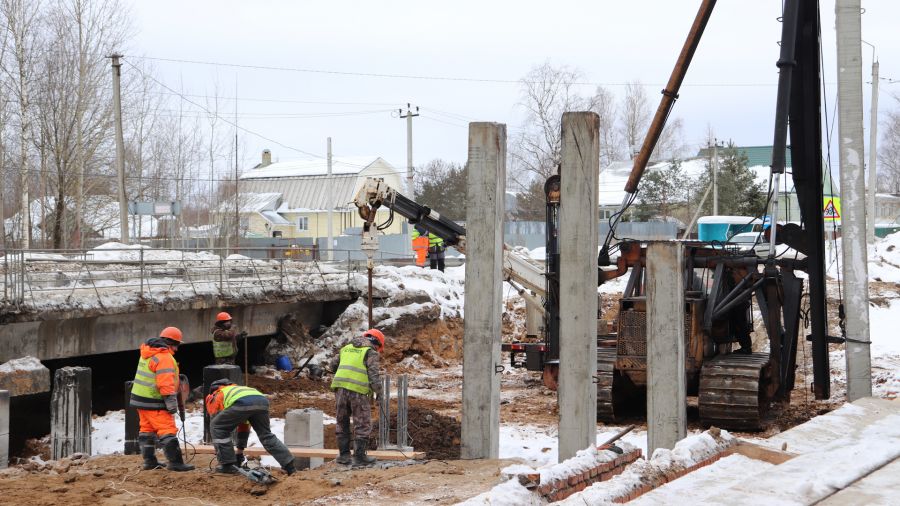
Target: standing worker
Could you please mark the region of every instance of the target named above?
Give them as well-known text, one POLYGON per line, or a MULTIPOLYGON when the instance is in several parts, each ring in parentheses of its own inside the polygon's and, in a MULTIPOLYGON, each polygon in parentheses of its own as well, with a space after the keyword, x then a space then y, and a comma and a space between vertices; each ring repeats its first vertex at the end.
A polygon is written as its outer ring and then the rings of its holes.
POLYGON ((213 338, 212 336, 213 351, 216 365, 226 364, 231 365, 236 365, 235 359, 238 351, 237 340, 239 338, 246 339, 247 333, 245 332, 237 333, 232 329, 233 323, 231 315, 226 312, 221 312, 217 314, 216 321, 212 330, 213 338))
POLYGON ((428 256, 430 260, 430 269, 437 269, 443 272, 445 268, 445 248, 444 240, 432 233, 428 233, 429 245, 428 256))
POLYGON ((370 402, 372 392, 378 400, 381 395, 380 362, 379 353, 383 352, 385 339, 384 334, 376 329, 369 329, 361 336, 356 337, 348 344, 341 348, 339 355, 331 363, 331 369, 335 374, 330 388, 335 391, 336 403, 336 437, 339 448, 339 455, 336 460, 337 464, 347 465, 351 464, 350 444, 350 419, 352 415, 354 425, 355 449, 352 464, 358 466, 369 466, 377 460, 366 455, 372 425, 370 402))
POLYGON ((412 245, 415 255, 415 262, 418 267, 422 267, 424 268, 428 254, 429 244, 429 238, 427 232, 420 224, 416 224, 411 234, 412 240, 412 245))
POLYGON ((217 473, 238 474, 237 467, 244 462, 243 452, 248 443, 250 429, 251 425, 265 449, 276 459, 286 473, 290 475, 295 472, 294 458, 290 451, 270 430, 269 401, 263 394, 254 388, 239 386, 226 378, 212 382, 210 393, 205 400, 206 410, 210 417, 210 430, 219 464, 216 469, 217 473), (232 434, 237 428, 237 454, 232 445, 232 434))
POLYGON ((167 460, 167 469, 180 472, 193 470, 195 466, 184 463, 177 436, 174 414, 179 412, 183 425, 185 418, 184 407, 179 405, 177 394, 179 390, 179 376, 178 365, 173 356, 182 341, 182 333, 177 327, 167 327, 160 332, 159 337, 150 338, 140 346, 140 356, 131 392, 130 405, 137 408, 140 423, 139 436, 139 443, 144 461, 143 470, 149 470, 161 468, 155 453, 157 440, 162 447, 167 460))

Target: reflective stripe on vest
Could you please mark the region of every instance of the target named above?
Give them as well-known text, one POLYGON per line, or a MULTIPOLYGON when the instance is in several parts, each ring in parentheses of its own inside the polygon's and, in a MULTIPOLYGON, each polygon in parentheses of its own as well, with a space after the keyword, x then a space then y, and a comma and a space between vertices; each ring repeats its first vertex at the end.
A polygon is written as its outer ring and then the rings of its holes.
POLYGON ((213 350, 215 358, 220 358, 229 357, 235 355, 236 353, 230 340, 226 341, 216 341, 214 338, 213 343, 213 350))
POLYGON ((230 385, 228 386, 222 387, 221 391, 223 392, 223 409, 227 409, 233 405, 235 401, 241 398, 254 395, 261 396, 264 394, 253 388, 234 385, 230 385))
POLYGON ((176 387, 179 375, 177 363, 174 369, 170 368, 158 369, 155 374, 149 367, 150 360, 159 360, 155 357, 143 358, 139 360, 131 392, 133 395, 148 399, 156 399, 161 401, 163 398, 158 389, 156 381, 156 375, 166 373, 174 373, 176 380, 176 387))
POLYGON ((331 384, 332 389, 342 388, 365 395, 371 392, 365 361, 366 353, 371 347, 356 347, 352 344, 348 344, 341 349, 340 354, 340 362, 331 384))

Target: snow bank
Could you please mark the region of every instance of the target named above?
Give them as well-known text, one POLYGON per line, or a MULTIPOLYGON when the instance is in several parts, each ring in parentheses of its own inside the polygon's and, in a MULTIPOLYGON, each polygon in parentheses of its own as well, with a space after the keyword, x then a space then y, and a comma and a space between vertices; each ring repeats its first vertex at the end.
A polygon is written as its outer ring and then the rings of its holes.
POLYGON ((16 371, 41 371, 46 369, 41 362, 36 358, 31 356, 27 356, 21 358, 13 359, 0 365, 0 374, 5 374, 12 373, 16 371))
MULTIPOLYGON (((876 280, 886 282, 900 283, 900 231, 876 240, 873 247, 868 248, 868 275, 870 280, 876 280)), ((841 256, 842 246, 841 239, 836 241, 826 240, 827 275, 835 280, 843 275, 839 275, 838 267, 843 265, 843 260, 841 256)), ((826 232, 830 231, 827 226, 826 232)))

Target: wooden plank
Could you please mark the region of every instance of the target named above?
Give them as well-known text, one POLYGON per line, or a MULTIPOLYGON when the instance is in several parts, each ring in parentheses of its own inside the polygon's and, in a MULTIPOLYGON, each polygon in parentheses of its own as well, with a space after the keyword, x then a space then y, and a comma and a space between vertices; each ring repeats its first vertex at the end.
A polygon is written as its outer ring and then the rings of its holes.
POLYGON ((725 456, 737 453, 750 458, 767 462, 777 465, 781 464, 797 456, 796 454, 767 448, 750 442, 741 441, 736 445, 723 452, 723 456, 725 456))
MULTIPOLYGON (((382 460, 395 460, 424 459, 426 452, 402 452, 394 450, 368 450, 367 455, 382 460)), ((326 449, 304 448, 289 447, 290 452, 294 457, 309 458, 318 458, 335 459, 340 452, 336 449, 326 449)), ((268 455, 264 448, 258 447, 251 447, 244 450, 245 456, 252 457, 263 456, 268 455)), ((196 445, 196 454, 215 454, 215 447, 207 445, 196 445)))

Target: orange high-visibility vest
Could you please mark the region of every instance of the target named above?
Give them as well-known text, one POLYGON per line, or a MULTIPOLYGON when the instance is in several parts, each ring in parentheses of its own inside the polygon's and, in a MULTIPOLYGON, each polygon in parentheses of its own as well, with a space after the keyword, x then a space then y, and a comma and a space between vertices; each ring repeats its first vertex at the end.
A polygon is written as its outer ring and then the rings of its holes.
POLYGON ((424 268, 429 246, 429 240, 426 234, 425 236, 419 236, 412 240, 412 247, 415 253, 416 257, 415 261, 417 266, 424 268))

